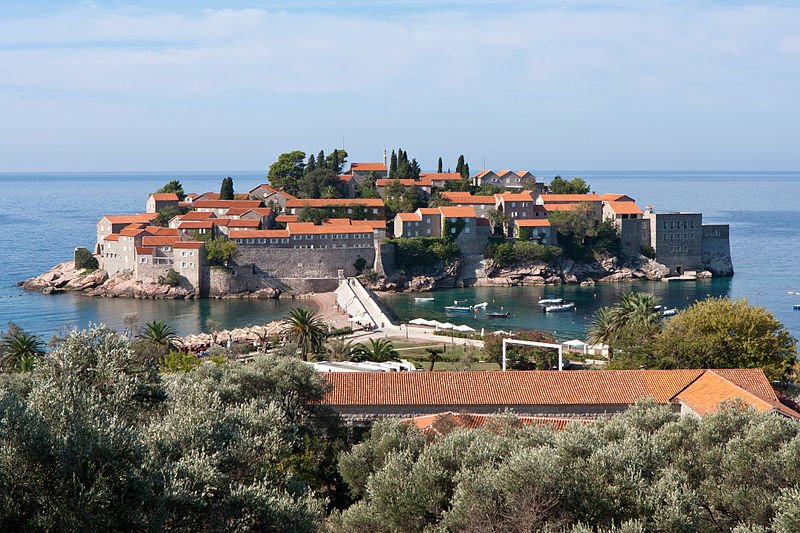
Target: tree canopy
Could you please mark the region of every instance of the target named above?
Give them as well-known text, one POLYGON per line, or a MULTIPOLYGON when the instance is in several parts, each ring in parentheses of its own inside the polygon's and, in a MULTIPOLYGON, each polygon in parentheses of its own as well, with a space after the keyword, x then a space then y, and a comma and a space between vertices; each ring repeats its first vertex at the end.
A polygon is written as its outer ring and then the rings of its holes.
POLYGON ((284 190, 292 195, 296 195, 299 191, 299 180, 303 177, 305 166, 305 152, 296 150, 294 151, 280 154, 277 160, 269 167, 268 178, 269 182, 273 187, 284 190))
POLYGON ((549 186, 549 192, 553 194, 588 194, 590 191, 590 187, 584 179, 579 177, 576 177, 571 180, 566 180, 557 175, 552 180, 549 186))
POLYGON ((181 201, 185 198, 185 193, 182 185, 179 180, 171 180, 159 189, 154 192, 157 193, 175 193, 181 201))
POLYGON ((220 200, 233 200, 235 197, 233 179, 230 177, 226 177, 221 181, 220 197, 219 195, 220 200))

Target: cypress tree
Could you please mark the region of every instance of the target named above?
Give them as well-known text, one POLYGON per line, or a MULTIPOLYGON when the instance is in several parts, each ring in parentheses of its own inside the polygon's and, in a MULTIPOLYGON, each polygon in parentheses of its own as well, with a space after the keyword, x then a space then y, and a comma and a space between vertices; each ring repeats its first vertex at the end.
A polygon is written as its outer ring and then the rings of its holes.
POLYGON ((320 149, 317 159, 317 166, 320 168, 327 168, 327 163, 325 157, 324 151, 320 149))
POLYGON ((220 200, 234 200, 234 192, 233 181, 231 177, 227 177, 222 180, 220 192, 220 200))
POLYGON ((437 173, 442 173, 443 171, 443 162, 441 156, 440 158, 439 156, 438 161, 437 173))
POLYGON ((455 171, 463 176, 464 161, 464 157, 463 154, 458 157, 458 160, 455 171))
POLYGON ((316 168, 316 163, 315 158, 313 154, 311 154, 308 159, 308 162, 305 169, 305 173, 307 174, 315 170, 316 168))
POLYGON ((415 180, 418 180, 420 176, 421 170, 421 168, 418 163, 416 159, 412 159, 411 163, 410 164, 410 172, 412 174, 408 177, 410 177, 415 180))
POLYGON ((331 170, 332 170, 338 174, 340 171, 339 154, 338 149, 334 149, 333 153, 332 154, 332 159, 331 170))
POLYGON ((470 177, 470 171, 468 163, 464 163, 464 165, 462 171, 462 177, 465 178, 465 179, 470 177))
POLYGON ((398 162, 398 158, 394 150, 392 150, 390 162, 389 177, 390 178, 394 178, 397 172, 398 162))

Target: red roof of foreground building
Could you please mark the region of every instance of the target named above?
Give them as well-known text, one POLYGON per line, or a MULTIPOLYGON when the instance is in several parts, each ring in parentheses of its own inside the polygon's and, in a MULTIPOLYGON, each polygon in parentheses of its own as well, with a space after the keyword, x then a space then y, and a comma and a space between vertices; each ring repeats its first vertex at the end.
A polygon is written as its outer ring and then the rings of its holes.
POLYGON ((799 419, 800 414, 781 404, 761 369, 713 370, 688 369, 684 370, 585 370, 567 371, 449 372, 335 373, 325 373, 325 378, 331 386, 322 403, 332 406, 465 406, 603 405, 630 405, 642 400, 651 399, 658 403, 682 402, 702 415, 717 409, 720 403, 737 398, 763 412, 771 410, 799 419))
POLYGON ((152 193, 150 196, 157 201, 174 201, 176 202, 180 200, 176 193, 152 193))
POLYGON ((500 194, 494 195, 502 199, 505 201, 533 201, 534 199, 531 191, 521 191, 515 193, 511 192, 507 192, 500 194))
POLYGON ((280 215, 276 216, 275 221, 280 223, 295 222, 298 220, 298 215, 294 215, 282 214, 280 215))
POLYGON ((456 172, 452 172, 446 173, 444 172, 440 173, 420 173, 420 179, 425 178, 431 180, 447 181, 450 180, 461 180, 462 178, 461 174, 456 172))
POLYGON ((476 213, 474 207, 470 206, 442 206, 438 208, 440 212, 443 217, 452 218, 476 218, 476 213))
POLYGON ((142 245, 147 247, 156 246, 174 246, 176 242, 180 242, 180 238, 175 236, 144 236, 142 240, 142 245))
POLYGON ((552 225, 548 219, 519 219, 514 221, 518 227, 549 227, 552 225))
POLYGON ((173 246, 174 248, 185 249, 198 249, 203 247, 205 243, 198 241, 177 241, 173 246))
POLYGON ((317 225, 312 222, 296 222, 287 224, 287 229, 291 235, 339 234, 372 233, 374 228, 362 225, 338 224, 325 224, 317 225))
POLYGON ((288 230, 282 229, 274 229, 270 230, 231 230, 229 236, 230 239, 243 239, 266 238, 286 238, 290 235, 288 230))
MULTIPOLYGON (((446 435, 457 429, 475 429, 487 427, 487 422, 495 421, 499 422, 498 429, 503 427, 502 423, 504 419, 503 415, 495 415, 476 413, 457 413, 450 411, 446 412, 403 419, 404 422, 414 424, 430 440, 446 435)), ((515 426, 528 425, 544 425, 559 430, 564 430, 571 423, 584 424, 592 423, 593 419, 574 417, 520 416, 511 416, 506 419, 515 426)))
POLYGON ((606 203, 609 207, 615 214, 620 215, 626 214, 633 215, 642 214, 643 212, 634 202, 628 201, 611 201, 606 203))

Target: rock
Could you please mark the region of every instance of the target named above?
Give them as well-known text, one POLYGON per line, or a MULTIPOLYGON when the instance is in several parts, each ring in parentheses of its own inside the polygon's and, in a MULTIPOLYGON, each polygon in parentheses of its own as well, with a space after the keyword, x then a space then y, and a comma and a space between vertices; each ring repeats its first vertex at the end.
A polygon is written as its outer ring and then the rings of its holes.
POLYGON ((258 299, 276 299, 280 296, 281 290, 274 288, 262 288, 250 293, 249 298, 258 299))
POLYGON ((595 281, 592 279, 590 278, 585 280, 580 283, 580 286, 585 287, 591 287, 595 285, 595 281))
POLYGON ((429 291, 433 290, 436 286, 436 281, 433 277, 429 276, 416 276, 409 280, 408 285, 408 290, 412 292, 422 292, 429 291))
POLYGON ((696 274, 697 279, 709 279, 713 278, 713 273, 707 270, 702 271, 696 274))

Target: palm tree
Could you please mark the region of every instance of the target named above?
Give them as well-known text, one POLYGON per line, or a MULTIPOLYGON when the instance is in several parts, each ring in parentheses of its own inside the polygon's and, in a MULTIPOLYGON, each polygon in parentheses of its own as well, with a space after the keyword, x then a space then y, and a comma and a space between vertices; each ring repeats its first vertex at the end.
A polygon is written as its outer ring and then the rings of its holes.
POLYGON ((441 358, 439 357, 443 352, 443 350, 439 348, 427 348, 426 350, 428 354, 428 358, 430 365, 429 371, 433 371, 434 369, 435 362, 441 358))
POLYGON ((588 339, 591 344, 603 343, 611 346, 620 339, 621 334, 632 335, 644 340, 652 335, 660 326, 661 314, 656 307, 656 300, 652 294, 631 292, 623 295, 617 303, 610 307, 601 308, 596 314, 588 329, 588 339))
POLYGON ((145 327, 137 337, 152 344, 162 346, 170 349, 174 348, 173 339, 177 336, 175 330, 163 321, 162 320, 147 322, 145 327))
POLYGON ((337 338, 328 342, 326 346, 326 355, 329 360, 334 361, 350 361, 355 353, 356 349, 352 342, 348 341, 343 338, 337 338))
POLYGON ((308 360, 308 354, 316 352, 323 346, 326 336, 325 323, 315 312, 311 311, 307 308, 293 308, 285 319, 284 332, 290 342, 296 343, 300 348, 303 360, 308 360))
POLYGON ((370 339, 368 344, 362 344, 356 347, 357 354, 354 359, 378 362, 396 361, 399 355, 394 348, 392 342, 386 339, 370 339))
POLYGON ((43 343, 38 336, 27 333, 19 329, 15 329, 8 332, 3 339, 2 344, 2 351, 3 355, 1 363, 4 370, 10 370, 15 369, 19 371, 27 371, 32 370, 35 363, 36 358, 44 355, 43 343))

